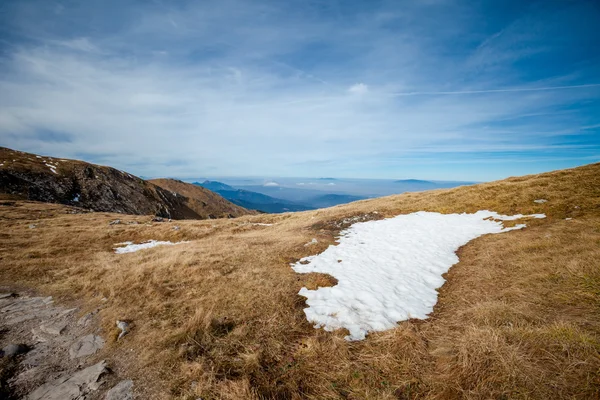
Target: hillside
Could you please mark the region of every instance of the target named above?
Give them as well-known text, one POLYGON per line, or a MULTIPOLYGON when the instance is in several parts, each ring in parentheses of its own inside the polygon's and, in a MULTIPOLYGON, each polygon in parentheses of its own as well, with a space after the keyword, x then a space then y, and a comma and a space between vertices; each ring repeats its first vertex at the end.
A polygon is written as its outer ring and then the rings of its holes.
MULTIPOLYGON (((599 398, 600 382, 600 163, 583 167, 457 188, 396 195, 307 212, 248 216, 208 221, 179 221, 175 224, 143 224, 144 217, 102 213, 70 214, 68 206, 18 200, 1 202, 0 214, 3 230, 0 239, 0 291, 36 291, 66 308, 78 306, 77 317, 97 311, 97 333, 105 338, 106 346, 88 359, 86 365, 105 359, 114 372, 133 379, 136 397, 147 399, 390 399, 519 398, 544 399, 599 398), (515 230, 481 236, 459 247, 456 262, 444 275, 433 310, 426 319, 407 318, 391 329, 369 332, 365 340, 346 341, 346 329, 323 330, 307 320, 308 299, 298 292, 344 284, 343 280, 321 273, 296 273, 289 264, 312 266, 314 261, 343 266, 353 258, 337 254, 328 261, 309 257, 335 249, 337 235, 356 222, 389 220, 421 211, 440 214, 471 213, 488 209, 508 216, 544 214, 545 218, 525 218, 502 222, 515 230), (168 241, 172 244, 116 255, 117 242, 143 243, 149 240, 168 241), (131 332, 119 340, 115 320, 128 320, 131 332), (108 223, 118 216, 125 223, 112 226, 108 223)), ((386 252, 402 260, 404 248, 366 240, 356 244, 371 264, 378 264, 386 252), (374 253, 365 249, 380 246, 374 253)), ((411 295, 411 290, 441 277, 414 275, 397 289, 411 295)), ((444 240, 451 240, 465 228, 459 224, 445 226, 444 240)), ((0 317, 1 346, 19 325, 7 326, 0 317)), ((358 310, 372 310, 375 306, 357 290, 358 310)), ((393 271, 379 278, 382 283, 394 279, 393 271)), ((437 263, 423 264, 424 273, 433 269, 437 263)), ((493 216, 476 223, 492 225, 493 216)), ((56 376, 60 368, 39 380, 56 376)), ((410 238, 418 249, 420 237, 410 238)), ((379 227, 368 222, 360 227, 379 227)), ((418 252, 412 261, 422 260, 418 252)))
POLYGON ((77 160, 60 159, 17 151, 6 148, 0 148, 0 192, 14 199, 23 199, 64 204, 97 211, 142 215, 155 215, 166 218, 179 219, 202 219, 210 216, 236 216, 246 214, 243 210, 227 202, 216 195, 213 199, 219 204, 211 204, 205 200, 209 198, 204 192, 198 201, 176 194, 171 190, 166 190, 135 176, 110 167, 100 166, 77 160), (203 201, 208 204, 200 206, 203 201))
POLYGON ((246 215, 256 214, 257 213, 241 207, 228 201, 218 194, 212 191, 196 185, 186 183, 179 180, 171 179, 151 179, 149 182, 165 190, 176 193, 185 197, 184 201, 186 206, 204 218, 235 217, 246 215))

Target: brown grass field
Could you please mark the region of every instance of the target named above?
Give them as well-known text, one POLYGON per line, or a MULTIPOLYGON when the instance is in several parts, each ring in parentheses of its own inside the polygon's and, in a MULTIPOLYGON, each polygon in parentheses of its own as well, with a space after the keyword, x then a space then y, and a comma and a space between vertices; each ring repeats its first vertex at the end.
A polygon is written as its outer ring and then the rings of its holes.
POLYGON ((70 206, 6 200, 0 201, 0 284, 16 288, 28 288, 56 297, 58 303, 79 305, 83 312, 98 308, 108 344, 97 357, 114 359, 115 368, 133 378, 141 399, 453 399, 525 399, 600 398, 600 163, 579 168, 459 188, 390 196, 316 211, 215 220, 150 223, 150 217, 103 213, 69 214, 70 206), (421 210, 447 213, 473 212, 484 208, 506 214, 547 213, 547 219, 527 221, 527 229, 478 238, 459 250, 460 262, 450 269, 431 318, 401 322, 395 330, 371 334, 362 342, 346 342, 343 331, 331 333, 312 328, 303 314, 304 299, 296 294, 303 285, 312 288, 334 284, 327 275, 297 275, 288 264, 332 245, 345 217, 388 217, 421 210), (115 242, 151 240, 191 241, 118 256, 112 252, 115 242), (133 320, 132 333, 117 343, 116 318, 133 320), (303 246, 314 237, 320 241, 316 246, 303 246), (118 218, 125 223, 109 226, 109 221, 118 218), (548 203, 536 204, 533 199, 547 199, 548 203), (253 225, 258 222, 275 224, 271 226, 253 225))

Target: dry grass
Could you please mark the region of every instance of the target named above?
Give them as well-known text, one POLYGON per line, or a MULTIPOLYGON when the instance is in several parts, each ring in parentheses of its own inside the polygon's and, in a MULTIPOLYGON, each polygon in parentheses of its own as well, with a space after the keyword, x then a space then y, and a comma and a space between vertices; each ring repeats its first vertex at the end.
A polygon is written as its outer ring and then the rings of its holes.
POLYGON ((293 214, 248 216, 237 219, 146 224, 151 218, 98 213, 71 215, 64 206, 19 201, 12 205, 0 205, 0 283, 31 287, 81 306, 86 310, 100 307, 104 330, 112 339, 101 357, 113 357, 117 368, 135 378, 143 398, 215 399, 302 398, 314 399, 511 398, 598 398, 600 387, 600 163, 581 168, 461 188, 392 196, 321 210, 293 214), (327 276, 294 274, 288 263, 323 250, 333 242, 345 218, 365 215, 370 219, 423 210, 445 212, 470 212, 487 209, 509 214, 545 212, 548 219, 528 221, 528 229, 478 238, 459 250, 460 262, 449 271, 434 312, 429 320, 401 322, 397 329, 369 335, 366 341, 350 343, 343 340, 344 332, 329 333, 313 329, 303 316, 304 300, 296 294, 301 287, 334 284, 327 276), (114 243, 148 239, 192 242, 119 256, 110 251, 114 243), (114 340, 116 318, 134 320, 133 332, 119 343, 114 340), (107 222, 118 217, 126 223, 109 227, 107 222), (314 237, 320 241, 317 245, 303 246, 314 237), (550 200, 544 204, 533 203, 538 197, 550 200), (263 227, 255 222, 275 224, 263 227))

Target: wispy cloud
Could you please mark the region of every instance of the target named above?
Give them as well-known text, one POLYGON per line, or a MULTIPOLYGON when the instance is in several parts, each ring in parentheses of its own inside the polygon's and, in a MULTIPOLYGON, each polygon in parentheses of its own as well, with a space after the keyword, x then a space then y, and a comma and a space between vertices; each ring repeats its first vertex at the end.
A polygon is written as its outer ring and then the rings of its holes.
POLYGON ((508 175, 498 164, 504 159, 523 173, 566 165, 544 161, 538 165, 529 160, 571 160, 569 166, 591 161, 600 151, 600 75, 596 68, 599 56, 584 44, 600 19, 597 9, 584 2, 558 7, 534 8, 507 14, 457 1, 388 3, 291 2, 226 0, 197 3, 152 1, 143 7, 129 2, 91 1, 77 8, 35 1, 8 1, 0 21, 0 135, 3 145, 65 157, 81 155, 142 175, 191 177, 209 175, 319 176, 391 177, 408 175, 406 166, 436 162, 438 172, 416 167, 410 170, 415 177, 481 180, 508 175), (490 167, 460 169, 456 163, 494 158, 490 167), (480 20, 501 15, 484 27, 480 20))
MULTIPOLYGON (((600 83, 595 84, 587 84, 563 86, 538 87, 526 88, 517 88, 495 89, 472 90, 452 91, 437 91, 415 92, 404 92, 390 93, 394 96, 405 96, 428 95, 451 95, 472 94, 495 93, 511 93, 524 92, 547 91, 586 88, 593 88, 600 87, 600 83)), ((355 89, 359 89, 353 86, 350 90, 355 89)))

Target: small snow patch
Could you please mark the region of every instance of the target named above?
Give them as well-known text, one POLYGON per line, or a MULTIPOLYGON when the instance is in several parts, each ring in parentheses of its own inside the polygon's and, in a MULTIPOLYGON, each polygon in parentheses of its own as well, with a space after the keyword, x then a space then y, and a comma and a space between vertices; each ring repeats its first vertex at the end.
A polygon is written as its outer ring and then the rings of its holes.
POLYGON ((174 245, 181 244, 189 242, 175 242, 175 243, 168 241, 162 241, 150 240, 150 241, 138 244, 134 244, 130 242, 125 242, 122 244, 127 243, 124 247, 120 247, 114 248, 116 254, 120 254, 129 253, 164 245, 174 245))
POLYGON ((80 200, 80 195, 78 194, 76 194, 73 199, 72 201, 77 202, 81 201, 80 200))
POLYGON ((534 203, 542 204, 547 202, 549 200, 543 199, 537 199, 533 201, 535 202, 534 203))
POLYGON ((58 174, 56 170, 56 166, 46 163, 45 164, 46 166, 50 168, 50 169, 54 174, 58 174))
POLYGON ((318 243, 318 240, 315 238, 312 239, 312 240, 304 245, 305 247, 313 245, 318 243))
POLYGON ((397 322, 413 318, 425 319, 432 312, 437 299, 437 289, 444 284, 443 274, 459 261, 455 250, 483 234, 498 233, 524 228, 524 223, 505 229, 501 221, 514 220, 527 217, 544 218, 544 214, 504 216, 491 211, 479 211, 473 214, 443 214, 431 212, 418 212, 382 220, 356 223, 341 233, 337 246, 331 246, 321 254, 306 257, 291 266, 297 273, 309 273, 316 272, 329 274, 338 280, 338 285, 331 287, 322 287, 316 290, 301 289, 299 294, 307 298, 305 313, 308 320, 317 328, 323 328, 328 331, 345 328, 350 332, 346 340, 363 340, 368 332, 389 330, 395 327, 397 322))
POLYGON ((253 223, 250 225, 259 226, 272 226, 275 224, 261 223, 253 223))

